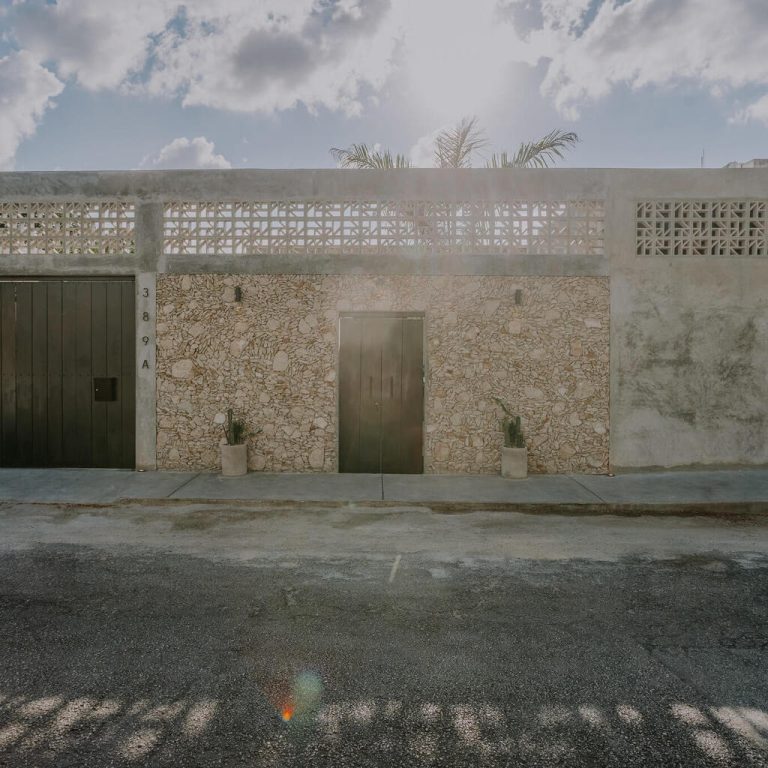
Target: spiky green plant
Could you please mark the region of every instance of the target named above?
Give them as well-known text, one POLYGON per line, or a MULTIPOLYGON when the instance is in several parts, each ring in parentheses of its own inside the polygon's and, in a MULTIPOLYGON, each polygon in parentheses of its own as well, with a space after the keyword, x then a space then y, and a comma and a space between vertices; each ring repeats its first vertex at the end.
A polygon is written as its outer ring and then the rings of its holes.
POLYGON ((255 435, 261 432, 261 428, 257 428, 255 432, 246 433, 247 426, 243 420, 235 419, 233 415, 233 408, 227 409, 227 416, 226 421, 223 427, 228 446, 229 445, 239 445, 245 442, 247 438, 255 435))
POLYGON ((513 413, 505 403, 498 397, 493 398, 501 407, 505 415, 502 421, 502 429, 506 447, 521 448, 525 447, 524 435, 521 424, 521 417, 513 413))

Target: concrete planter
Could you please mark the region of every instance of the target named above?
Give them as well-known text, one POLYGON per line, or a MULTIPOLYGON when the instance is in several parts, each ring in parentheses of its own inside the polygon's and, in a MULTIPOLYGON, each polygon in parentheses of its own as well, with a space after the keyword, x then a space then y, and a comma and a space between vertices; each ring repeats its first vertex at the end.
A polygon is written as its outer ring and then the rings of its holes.
POLYGON ((223 476, 239 476, 247 474, 247 444, 239 444, 237 445, 221 445, 221 464, 223 476))
POLYGON ((518 479, 522 479, 527 477, 527 448, 502 447, 501 466, 501 473, 503 477, 518 479))

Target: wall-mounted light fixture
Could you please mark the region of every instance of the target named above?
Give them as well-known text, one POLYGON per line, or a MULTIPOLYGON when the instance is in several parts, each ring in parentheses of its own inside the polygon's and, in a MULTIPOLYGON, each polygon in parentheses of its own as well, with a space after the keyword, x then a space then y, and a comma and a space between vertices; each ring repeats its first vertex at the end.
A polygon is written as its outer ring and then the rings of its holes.
POLYGON ((521 305, 522 303, 522 289, 516 289, 515 292, 514 297, 514 301, 515 305, 521 305))
POLYGON ((241 302, 242 300, 242 290, 241 286, 236 286, 234 289, 234 293, 235 301, 237 302, 241 302))

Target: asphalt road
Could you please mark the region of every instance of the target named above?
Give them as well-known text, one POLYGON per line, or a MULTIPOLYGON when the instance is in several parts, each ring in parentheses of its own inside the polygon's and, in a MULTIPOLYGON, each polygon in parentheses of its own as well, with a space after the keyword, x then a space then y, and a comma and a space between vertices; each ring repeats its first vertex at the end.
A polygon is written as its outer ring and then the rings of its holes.
POLYGON ((768 766, 768 526, 758 521, 544 518, 476 513, 458 516, 361 511, 321 512, 123 508, 5 507, 0 510, 0 765, 15 766, 599 766, 768 766))

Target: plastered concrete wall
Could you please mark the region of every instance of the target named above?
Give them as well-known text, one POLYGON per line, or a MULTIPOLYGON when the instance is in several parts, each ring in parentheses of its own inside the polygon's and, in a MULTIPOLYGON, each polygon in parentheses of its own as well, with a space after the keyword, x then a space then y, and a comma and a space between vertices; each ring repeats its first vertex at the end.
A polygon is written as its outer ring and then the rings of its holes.
POLYGON ((529 469, 535 472, 606 472, 609 446, 608 379, 609 288, 607 279, 598 277, 500 277, 193 275, 157 277, 157 447, 159 468, 217 468, 221 427, 214 421, 228 406, 264 432, 251 440, 250 467, 272 471, 335 471, 337 467, 337 353, 339 312, 346 310, 405 310, 426 312, 425 472, 435 473, 498 473, 502 436, 499 430, 500 411, 491 397, 498 394, 522 414, 530 452, 529 469), (234 285, 242 286, 243 302, 234 302, 234 285), (515 290, 522 289, 522 305, 515 304, 515 290))
POLYGON ((633 171, 615 172, 607 210, 608 234, 606 242, 611 280, 611 466, 617 471, 652 467, 751 466, 768 464, 768 257, 694 255, 643 256, 637 254, 636 231, 637 202, 644 200, 768 200, 768 174, 754 170, 687 172, 633 171))
POLYGON ((618 467, 669 467, 695 465, 744 465, 768 463, 768 263, 743 264, 710 259, 638 260, 624 267, 612 280, 614 383, 613 414, 613 463, 618 467))

